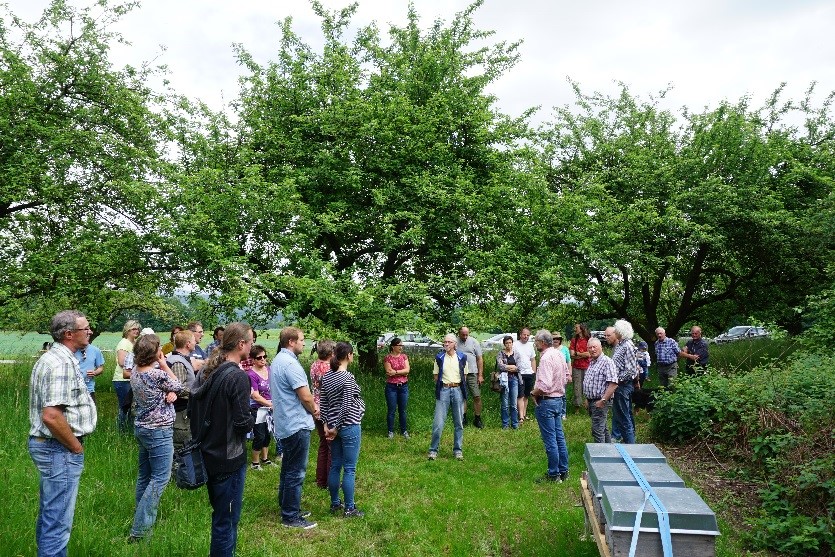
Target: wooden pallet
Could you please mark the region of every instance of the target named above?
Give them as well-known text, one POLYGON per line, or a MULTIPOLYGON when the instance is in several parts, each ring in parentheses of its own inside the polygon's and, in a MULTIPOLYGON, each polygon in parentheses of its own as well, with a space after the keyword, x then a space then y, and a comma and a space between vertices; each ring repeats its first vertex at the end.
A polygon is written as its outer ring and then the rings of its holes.
POLYGON ((587 472, 583 471, 580 479, 582 500, 585 511, 585 519, 587 531, 590 529, 598 548, 601 557, 611 557, 611 555, 605 534, 601 529, 600 523, 594 510, 593 499, 593 495, 588 484, 588 479, 587 472))

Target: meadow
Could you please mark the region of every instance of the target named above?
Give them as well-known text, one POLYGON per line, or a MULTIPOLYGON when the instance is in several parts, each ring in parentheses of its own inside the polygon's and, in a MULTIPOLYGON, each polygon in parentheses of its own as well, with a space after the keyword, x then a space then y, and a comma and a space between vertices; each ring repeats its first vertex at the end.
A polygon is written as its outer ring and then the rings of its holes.
MULTIPOLYGON (((238 549, 239 556, 282 555, 384 555, 416 557, 426 555, 543 555, 584 557, 599 555, 593 541, 585 534, 579 487, 584 443, 590 440, 588 417, 570 413, 565 423, 570 455, 570 479, 567 483, 540 485, 533 480, 545 472, 545 457, 536 422, 526 423, 517 431, 501 431, 497 395, 484 391, 486 429, 465 428, 463 463, 451 458, 452 428, 448 419, 437 462, 426 461, 434 404, 430 358, 413 357, 409 409, 411 439, 386 437, 382 373, 357 373, 367 405, 357 480, 357 505, 366 512, 365 518, 348 520, 330 516, 328 492, 316 488, 313 475, 317 442, 314 434, 302 506, 311 510, 319 528, 303 532, 282 529, 276 499, 279 467, 248 472, 238 549)), ((183 491, 170 484, 163 497, 153 536, 146 542, 129 546, 126 541, 133 513, 137 446, 132 436, 118 433, 115 426, 116 402, 107 371, 114 368, 109 354, 106 370, 98 382, 99 426, 85 445, 86 458, 70 545, 70 555, 206 555, 209 542, 210 510, 205 490, 183 491)), ((0 451, 4 465, 0 485, 0 499, 6 501, 0 522, 3 555, 34 555, 34 529, 38 500, 38 479, 26 448, 28 425, 28 379, 33 359, 27 350, 15 364, 0 364, 0 434, 9 441, 0 451)), ((716 554, 725 557, 743 554, 736 531, 719 517, 721 531, 716 554)), ((646 439, 647 429, 643 419, 639 424, 639 440, 646 439)))

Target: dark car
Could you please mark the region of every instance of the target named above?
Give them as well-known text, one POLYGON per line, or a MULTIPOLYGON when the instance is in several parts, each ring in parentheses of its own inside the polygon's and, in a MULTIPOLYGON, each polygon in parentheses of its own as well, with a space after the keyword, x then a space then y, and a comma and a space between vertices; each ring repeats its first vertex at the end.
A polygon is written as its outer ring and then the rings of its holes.
POLYGON ((719 344, 737 341, 747 339, 754 339, 769 338, 772 334, 762 327, 750 326, 734 326, 726 332, 714 338, 712 342, 719 344))

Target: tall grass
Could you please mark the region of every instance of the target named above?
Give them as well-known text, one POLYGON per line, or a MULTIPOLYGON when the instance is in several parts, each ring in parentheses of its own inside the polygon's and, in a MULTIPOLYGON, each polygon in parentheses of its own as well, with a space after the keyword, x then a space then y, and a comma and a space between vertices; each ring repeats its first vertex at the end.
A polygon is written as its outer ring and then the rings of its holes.
MULTIPOLYGON (((536 485, 533 480, 545 472, 545 456, 535 422, 523 425, 518 431, 501 431, 497 397, 493 392, 484 391, 485 430, 465 429, 463 463, 452 459, 452 431, 449 419, 437 462, 426 461, 434 404, 430 357, 412 357, 409 410, 410 439, 387 439, 382 374, 357 374, 367 405, 356 487, 357 505, 366 511, 366 518, 347 520, 329 516, 328 492, 317 489, 313 477, 317 441, 313 435, 310 463, 302 503, 311 510, 319 528, 301 533, 281 528, 276 496, 279 467, 248 473, 238 547, 240 556, 387 555, 416 557, 426 555, 547 555, 584 557, 598 555, 595 543, 585 536, 579 489, 583 446, 590 438, 588 417, 570 414, 565 422, 570 454, 570 481, 563 484, 536 485)), ((126 543, 134 509, 137 449, 133 436, 120 435, 115 428, 116 400, 105 371, 97 386, 100 424, 85 446, 86 458, 69 550, 71 555, 206 555, 209 543, 210 511, 205 489, 187 493, 170 484, 162 498, 159 517, 150 540, 134 546, 126 543)), ((31 364, 0 364, 0 433, 7 442, 0 451, 4 465, 0 477, 0 498, 4 503, 0 523, 3 555, 34 555, 34 526, 38 502, 38 478, 27 451, 28 411, 28 380, 31 364)), ((722 543, 718 555, 740 555, 730 538, 722 543)), ((105 369, 112 370, 112 355, 105 369)))

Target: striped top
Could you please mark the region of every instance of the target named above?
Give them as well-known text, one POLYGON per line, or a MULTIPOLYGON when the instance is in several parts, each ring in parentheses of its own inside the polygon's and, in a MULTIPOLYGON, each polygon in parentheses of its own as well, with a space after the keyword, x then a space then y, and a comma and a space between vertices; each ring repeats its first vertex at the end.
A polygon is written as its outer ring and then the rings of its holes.
POLYGON ((345 370, 331 371, 321 377, 320 410, 322 420, 329 428, 338 430, 343 427, 351 425, 360 425, 365 409, 365 404, 361 396, 360 388, 352 374, 345 370))

